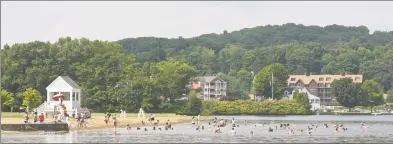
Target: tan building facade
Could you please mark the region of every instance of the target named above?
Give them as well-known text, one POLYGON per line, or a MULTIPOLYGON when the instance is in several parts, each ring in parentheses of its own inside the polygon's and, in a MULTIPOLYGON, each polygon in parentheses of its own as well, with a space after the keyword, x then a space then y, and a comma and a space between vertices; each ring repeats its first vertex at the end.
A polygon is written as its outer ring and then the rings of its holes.
POLYGON ((331 95, 331 84, 334 80, 338 80, 344 78, 350 78, 356 83, 362 83, 363 81, 363 76, 361 75, 344 74, 340 75, 315 75, 309 74, 311 75, 289 75, 289 79, 287 81, 289 87, 294 88, 299 88, 306 87, 310 93, 311 93, 317 96, 321 99, 321 102, 334 102, 336 101, 335 97, 331 95))

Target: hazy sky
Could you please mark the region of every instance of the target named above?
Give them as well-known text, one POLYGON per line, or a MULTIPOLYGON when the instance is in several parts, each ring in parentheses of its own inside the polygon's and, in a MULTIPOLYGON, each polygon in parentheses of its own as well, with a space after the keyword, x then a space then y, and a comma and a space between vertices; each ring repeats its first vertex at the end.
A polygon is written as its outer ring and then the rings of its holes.
POLYGON ((127 1, 110 2, 106 1, 86 2, 66 2, 62 1, 56 2, 47 2, 43 1, 39 2, 23 2, 1 1, 1 45, 28 42, 36 40, 45 41, 55 41, 60 37, 70 36, 74 38, 85 37, 91 39, 96 39, 113 41, 125 38, 134 37, 150 36, 167 37, 175 37, 182 36, 187 38, 197 36, 206 33, 220 33, 224 30, 230 31, 270 24, 282 24, 291 22, 308 25, 316 25, 323 26, 333 24, 347 25, 354 26, 365 25, 372 31, 376 30, 393 31, 393 1, 377 2, 338 2, 330 1, 320 2, 314 1, 292 2, 267 1, 241 2, 228 1, 212 2, 193 2, 189 1, 177 2, 137 2, 127 1))

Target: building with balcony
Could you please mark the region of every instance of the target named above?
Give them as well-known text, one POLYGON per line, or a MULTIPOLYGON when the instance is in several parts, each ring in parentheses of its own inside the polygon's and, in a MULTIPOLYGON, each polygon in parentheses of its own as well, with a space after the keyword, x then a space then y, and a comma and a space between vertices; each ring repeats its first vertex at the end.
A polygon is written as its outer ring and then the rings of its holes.
POLYGON ((307 74, 303 75, 289 75, 289 77, 287 81, 288 85, 288 87, 296 89, 301 89, 304 87, 312 94, 319 97, 321 100, 321 102, 334 102, 336 101, 335 97, 331 94, 331 84, 334 80, 338 80, 344 78, 350 78, 356 83, 362 83, 363 81, 363 76, 361 75, 344 74, 338 75, 320 75, 307 74))
POLYGON ((201 99, 206 100, 219 100, 221 97, 226 96, 227 88, 227 83, 223 80, 217 76, 206 76, 202 77, 198 77, 198 81, 196 81, 192 82, 192 88, 195 89, 199 89, 200 97, 201 99))

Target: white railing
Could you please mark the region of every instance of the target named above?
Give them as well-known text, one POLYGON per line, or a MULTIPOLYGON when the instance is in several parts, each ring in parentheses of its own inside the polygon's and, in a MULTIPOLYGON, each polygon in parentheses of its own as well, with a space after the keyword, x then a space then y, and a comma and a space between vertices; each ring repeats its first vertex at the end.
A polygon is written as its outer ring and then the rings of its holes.
POLYGON ((37 114, 39 114, 43 112, 44 112, 46 104, 46 100, 45 102, 41 104, 41 105, 36 108, 37 114))

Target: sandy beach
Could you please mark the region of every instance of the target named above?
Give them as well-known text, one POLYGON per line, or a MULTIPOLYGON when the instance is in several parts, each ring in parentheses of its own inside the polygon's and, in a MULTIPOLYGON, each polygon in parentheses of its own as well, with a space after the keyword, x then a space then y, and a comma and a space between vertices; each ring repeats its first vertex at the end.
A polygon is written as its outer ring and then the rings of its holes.
MULTIPOLYGON (((70 118, 71 123, 71 127, 70 131, 81 130, 89 130, 98 129, 113 128, 113 121, 112 117, 108 124, 105 123, 105 117, 104 113, 92 113, 92 118, 88 119, 87 122, 87 127, 85 128, 78 128, 77 125, 77 120, 73 118, 70 118)), ((118 128, 125 128, 128 124, 132 127, 137 127, 142 126, 142 118, 139 119, 136 113, 131 113, 126 115, 128 116, 124 118, 120 117, 120 113, 112 113, 112 116, 115 116, 118 118, 118 128)), ((189 122, 191 123, 192 117, 193 116, 183 116, 172 114, 153 114, 155 115, 155 119, 160 121, 158 125, 165 125, 166 121, 170 120, 172 124, 175 124, 189 122)), ((23 113, 2 113, 1 122, 3 124, 23 124, 23 113)), ((48 123, 53 122, 55 119, 51 116, 47 118, 46 117, 45 122, 48 123)), ((145 122, 147 122, 148 123, 144 126, 150 126, 150 123, 147 121, 148 115, 145 115, 145 122)), ((209 118, 210 117, 205 117, 201 116, 200 118, 201 120, 205 120, 209 118)), ((2 132, 11 133, 20 133, 19 131, 17 132, 6 131, 2 131, 2 132)), ((33 123, 33 119, 31 118, 30 118, 29 122, 33 123)))

